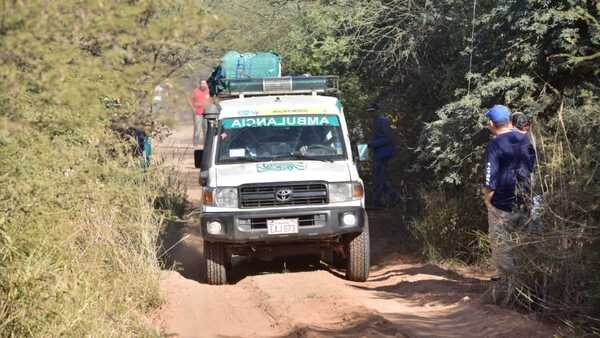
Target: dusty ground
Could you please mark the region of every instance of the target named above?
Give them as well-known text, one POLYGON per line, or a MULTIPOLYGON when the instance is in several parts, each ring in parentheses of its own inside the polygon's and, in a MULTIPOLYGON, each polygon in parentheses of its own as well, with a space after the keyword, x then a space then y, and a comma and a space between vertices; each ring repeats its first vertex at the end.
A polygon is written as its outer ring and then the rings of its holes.
MULTIPOLYGON (((406 249, 402 239, 406 237, 403 225, 384 213, 370 213, 373 251, 371 277, 367 283, 353 283, 345 281, 341 272, 332 270, 325 265, 311 266, 299 262, 275 260, 271 262, 234 259, 234 274, 231 286, 210 286, 199 282, 199 269, 202 256, 202 243, 193 226, 187 225, 173 226, 165 241, 170 244, 186 238, 171 250, 171 263, 175 263, 175 271, 163 270, 160 285, 165 301, 152 320, 165 336, 186 337, 549 337, 553 335, 549 327, 516 312, 489 305, 481 305, 477 300, 486 287, 486 282, 474 273, 459 273, 433 265, 419 262, 406 249)), ((158 152, 181 172, 187 184, 189 202, 197 204, 199 196, 198 172, 194 169, 191 143, 192 125, 184 122, 185 127, 181 127, 159 147, 158 152)))

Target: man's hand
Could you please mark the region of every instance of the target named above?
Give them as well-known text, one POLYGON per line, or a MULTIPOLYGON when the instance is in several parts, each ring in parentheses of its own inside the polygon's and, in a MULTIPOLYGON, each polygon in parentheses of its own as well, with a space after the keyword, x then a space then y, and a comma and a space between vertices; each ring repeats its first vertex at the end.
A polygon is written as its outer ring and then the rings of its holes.
POLYGON ((491 203, 494 192, 487 187, 485 187, 482 189, 484 202, 486 206, 486 207, 490 208, 492 205, 491 203))
POLYGON ((194 103, 193 96, 187 96, 187 102, 189 106, 190 106, 192 110, 195 110, 196 106, 195 108, 194 103))

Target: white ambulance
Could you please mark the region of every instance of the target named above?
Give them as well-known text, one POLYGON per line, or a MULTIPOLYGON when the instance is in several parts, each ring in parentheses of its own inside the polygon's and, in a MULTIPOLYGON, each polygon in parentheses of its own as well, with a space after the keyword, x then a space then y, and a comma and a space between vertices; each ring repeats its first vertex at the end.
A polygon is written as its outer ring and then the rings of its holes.
POLYGON ((253 256, 280 256, 311 255, 316 258, 325 257, 345 271, 347 278, 353 281, 366 281, 369 273, 370 252, 368 220, 364 205, 364 188, 355 163, 359 160, 351 144, 342 106, 338 98, 324 95, 337 90, 337 77, 292 77, 228 81, 219 103, 207 108, 206 117, 209 121, 204 149, 195 151, 195 164, 201 170, 200 179, 203 190, 199 224, 203 238, 206 281, 210 284, 225 284, 231 268, 232 255, 253 256))

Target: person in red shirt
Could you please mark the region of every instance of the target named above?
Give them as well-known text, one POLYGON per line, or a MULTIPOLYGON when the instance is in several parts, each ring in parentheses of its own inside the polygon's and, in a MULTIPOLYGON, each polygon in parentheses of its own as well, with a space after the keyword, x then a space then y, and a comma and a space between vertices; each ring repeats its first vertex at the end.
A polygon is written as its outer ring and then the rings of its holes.
POLYGON ((206 80, 199 80, 197 87, 193 91, 191 95, 188 100, 190 105, 193 110, 194 114, 194 129, 193 140, 194 146, 198 146, 204 142, 204 134, 206 130, 206 121, 204 118, 204 111, 206 107, 211 101, 210 91, 206 80))

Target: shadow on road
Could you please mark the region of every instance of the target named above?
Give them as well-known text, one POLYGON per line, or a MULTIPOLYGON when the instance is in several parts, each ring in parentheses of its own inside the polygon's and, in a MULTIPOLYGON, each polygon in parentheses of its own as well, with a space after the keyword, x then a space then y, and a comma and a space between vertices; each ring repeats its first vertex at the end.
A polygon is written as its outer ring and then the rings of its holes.
POLYGON ((161 243, 161 254, 160 260, 161 266, 165 269, 171 269, 179 272, 183 277, 193 280, 200 281, 201 269, 201 262, 203 261, 202 246, 202 242, 199 232, 192 227, 186 222, 169 221, 166 228, 163 232, 160 239, 161 243))
POLYGON ((296 257, 285 257, 275 258, 269 261, 252 258, 242 257, 234 257, 233 262, 233 267, 230 282, 231 284, 235 284, 248 277, 265 274, 287 273, 313 271, 324 269, 324 266, 316 260, 309 257, 298 256, 296 257))
POLYGON ((309 337, 313 338, 320 337, 348 338, 353 337, 391 337, 404 338, 413 337, 404 330, 402 326, 393 323, 379 315, 373 314, 355 313, 352 320, 349 321, 344 328, 331 329, 313 326, 298 327, 280 338, 286 338, 309 337))
POLYGON ((426 265, 406 267, 406 268, 385 271, 384 273, 376 274, 369 281, 378 282, 387 280, 396 276, 405 276, 428 275, 442 277, 447 279, 458 280, 465 279, 460 274, 452 270, 445 269, 433 264, 426 264, 426 265))
POLYGON ((481 294, 486 288, 487 282, 475 278, 465 277, 453 271, 429 264, 418 266, 409 266, 386 271, 380 274, 373 275, 370 282, 378 286, 367 285, 369 286, 353 285, 354 288, 371 292, 379 299, 394 299, 401 298, 407 300, 413 301, 422 305, 432 303, 447 305, 454 304, 458 302, 466 296, 475 296, 481 294), (396 277, 399 277, 397 282, 391 284, 388 282, 396 277))
POLYGON ((490 308, 486 311, 477 311, 473 306, 465 305, 456 311, 446 312, 433 312, 427 316, 423 316, 407 314, 389 314, 384 316, 380 314, 359 312, 352 314, 348 320, 340 327, 331 328, 315 326, 304 326, 298 327, 279 337, 283 338, 308 337, 312 338, 329 337, 339 338, 362 337, 444 337, 448 338, 477 337, 531 337, 536 338, 547 337, 552 334, 540 324, 526 326, 507 311, 490 308), (486 318, 491 312, 495 312, 495 319, 492 326, 486 318))

